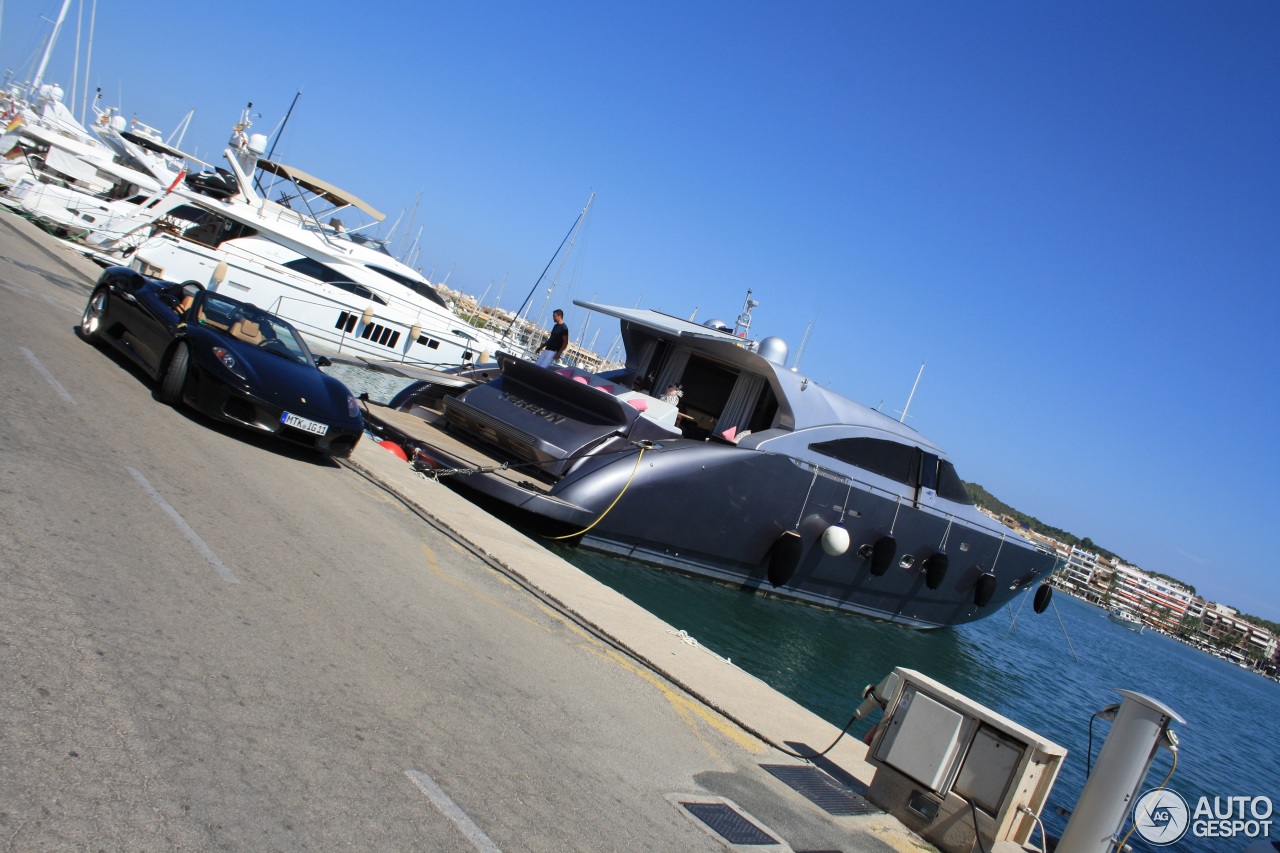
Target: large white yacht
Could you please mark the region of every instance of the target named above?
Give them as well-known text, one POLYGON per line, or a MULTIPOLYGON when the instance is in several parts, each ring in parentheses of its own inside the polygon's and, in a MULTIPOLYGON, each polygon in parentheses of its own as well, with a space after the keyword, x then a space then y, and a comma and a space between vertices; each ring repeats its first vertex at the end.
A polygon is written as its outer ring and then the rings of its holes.
POLYGON ((146 222, 128 231, 104 230, 84 237, 104 261, 129 264, 144 274, 176 281, 191 281, 253 303, 287 318, 308 337, 344 354, 432 366, 452 366, 487 359, 500 346, 493 335, 461 319, 425 277, 390 254, 381 242, 345 228, 337 213, 358 211, 378 222, 385 217, 357 197, 296 168, 262 158, 266 137, 246 134, 247 121, 240 122, 225 153, 228 167, 187 176, 181 184, 123 201, 147 210, 146 222), (259 188, 258 176, 276 181, 277 201, 259 188))

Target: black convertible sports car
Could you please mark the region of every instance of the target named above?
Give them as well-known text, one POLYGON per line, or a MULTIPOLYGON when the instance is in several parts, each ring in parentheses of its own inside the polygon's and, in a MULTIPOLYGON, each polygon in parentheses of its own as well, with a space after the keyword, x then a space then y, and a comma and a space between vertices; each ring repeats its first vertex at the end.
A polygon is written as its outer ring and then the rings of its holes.
POLYGON ((330 363, 323 356, 316 360, 300 336, 286 321, 257 307, 205 289, 193 281, 180 284, 148 278, 129 268, 113 267, 103 271, 89 299, 80 324, 81 337, 92 343, 109 342, 157 380, 156 398, 174 406, 184 402, 213 418, 263 431, 330 455, 349 456, 363 432, 363 421, 357 401, 343 383, 318 369, 330 363))

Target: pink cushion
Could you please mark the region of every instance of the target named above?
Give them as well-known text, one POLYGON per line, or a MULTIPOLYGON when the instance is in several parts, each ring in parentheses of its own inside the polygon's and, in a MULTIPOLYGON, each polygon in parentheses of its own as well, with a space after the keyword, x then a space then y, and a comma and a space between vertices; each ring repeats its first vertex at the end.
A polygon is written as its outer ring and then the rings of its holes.
POLYGON ((732 426, 721 433, 721 436, 727 440, 732 441, 735 437, 737 433, 737 426, 732 426))
POLYGON ((573 376, 574 381, 584 384, 589 384, 589 380, 584 376, 573 376))
POLYGON ((573 376, 574 371, 570 368, 556 369, 555 372, 557 374, 565 377, 569 377, 573 376))
POLYGON ((644 399, 638 398, 629 398, 626 402, 638 411, 642 412, 647 411, 647 403, 644 399))
POLYGON ((592 386, 608 393, 613 394, 614 392, 614 386, 610 384, 604 384, 602 385, 592 386))

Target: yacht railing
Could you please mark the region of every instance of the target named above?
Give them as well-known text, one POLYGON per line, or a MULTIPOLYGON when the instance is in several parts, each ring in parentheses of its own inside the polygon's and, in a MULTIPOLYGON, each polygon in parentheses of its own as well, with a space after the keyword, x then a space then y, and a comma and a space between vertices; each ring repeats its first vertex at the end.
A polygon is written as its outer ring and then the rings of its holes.
POLYGON ((1011 533, 1016 533, 1003 525, 993 524, 960 517, 925 503, 918 503, 910 496, 859 479, 812 462, 792 457, 792 462, 803 470, 816 472, 818 476, 875 495, 910 505, 914 508, 950 522, 957 522, 971 528, 976 528, 995 535, 1006 537, 1011 533))

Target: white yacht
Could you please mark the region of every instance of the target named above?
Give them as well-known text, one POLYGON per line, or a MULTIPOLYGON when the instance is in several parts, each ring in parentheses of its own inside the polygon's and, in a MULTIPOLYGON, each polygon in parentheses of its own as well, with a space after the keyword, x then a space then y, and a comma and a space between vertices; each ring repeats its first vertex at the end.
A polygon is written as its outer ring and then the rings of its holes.
POLYGON ((211 289, 223 291, 285 317, 308 337, 344 354, 432 366, 454 366, 488 359, 500 346, 494 335, 461 319, 425 277, 390 254, 380 242, 346 229, 335 214, 349 210, 381 222, 383 215, 357 197, 296 168, 262 158, 266 137, 246 134, 247 121, 240 122, 225 153, 228 167, 187 176, 177 185, 123 202, 147 210, 146 222, 125 233, 105 229, 84 239, 105 262, 127 263, 144 274, 176 281, 193 281, 211 289), (275 178, 282 193, 274 202, 256 184, 256 174, 275 178))

